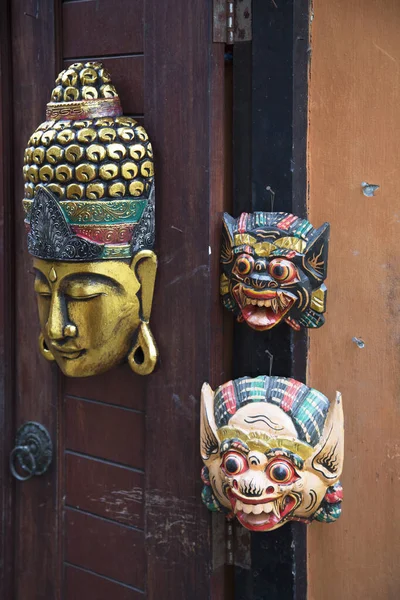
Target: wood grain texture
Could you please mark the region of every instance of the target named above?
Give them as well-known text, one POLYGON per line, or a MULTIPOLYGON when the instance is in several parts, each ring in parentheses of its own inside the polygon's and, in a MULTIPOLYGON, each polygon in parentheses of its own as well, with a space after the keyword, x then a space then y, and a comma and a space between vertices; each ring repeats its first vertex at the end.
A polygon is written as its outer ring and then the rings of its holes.
POLYGON ((91 401, 81 400, 74 398, 67 398, 65 404, 65 448, 140 469, 144 467, 144 414, 91 401))
POLYGON ((81 378, 64 378, 64 391, 66 395, 80 397, 105 403, 112 404, 138 410, 144 410, 145 406, 145 400, 146 378, 134 375, 126 363, 117 367, 110 372, 91 377, 81 378))
POLYGON ((143 474, 115 465, 108 464, 101 461, 67 453, 65 459, 66 464, 65 469, 65 504, 132 526, 143 528, 143 490, 144 478, 143 474))
MULTIPOLYGON (((145 423, 143 411, 145 407, 146 378, 134 375, 128 366, 124 364, 102 375, 80 379, 63 378, 65 402, 65 448, 79 452, 89 456, 77 456, 67 452, 65 459, 66 472, 65 485, 66 504, 78 506, 83 510, 126 524, 142 528, 144 524, 143 507, 143 474, 120 466, 125 465, 139 469, 144 468, 145 436, 145 423)), ((137 116, 144 113, 144 73, 143 46, 143 0, 122 0, 116 3, 110 0, 63 3, 63 53, 65 66, 82 59, 98 59, 108 68, 120 96, 124 114, 137 116)), ((105 549, 109 544, 108 535, 114 530, 100 520, 96 521, 87 518, 82 521, 82 527, 90 527, 81 534, 95 535, 96 544, 78 544, 73 563, 96 571, 100 575, 118 577, 112 570, 122 564, 124 581, 129 582, 130 573, 136 578, 136 565, 140 565, 140 584, 145 582, 145 552, 144 543, 126 545, 126 538, 119 544, 112 541, 113 555, 105 559, 105 549)), ((136 600, 141 594, 88 573, 67 568, 65 572, 68 594, 80 600, 88 588, 92 597, 136 600)), ((78 529, 70 527, 65 530, 65 541, 68 551, 74 548, 78 529)))
POLYGON ((143 0, 118 0, 117 4, 114 0, 85 0, 87 1, 68 2, 63 4, 62 16, 63 26, 63 55, 65 59, 72 58, 82 58, 139 53, 143 53, 143 0))
MULTIPOLYGON (((222 213, 231 210, 232 194, 232 66, 230 62, 225 63, 224 58, 225 48, 224 44, 213 44, 210 53, 210 86, 212 102, 210 108, 210 221, 210 236, 211 258, 210 262, 211 278, 211 288, 210 323, 212 334, 212 341, 210 349, 210 375, 208 380, 213 389, 231 378, 232 350, 232 337, 233 329, 231 316, 222 308, 219 290, 220 260, 221 220, 222 213)), ((211 524, 211 533, 212 539, 209 552, 212 559, 212 573, 209 592, 211 600, 227 600, 233 597, 233 567, 225 565, 227 552, 226 543, 226 520, 223 515, 214 513, 211 524)))
POLYGON ((92 598, 96 600, 143 600, 145 597, 142 592, 134 590, 127 586, 107 579, 98 575, 75 567, 68 564, 65 568, 65 600, 82 600, 82 598, 92 598))
POLYGON ((0 565, 0 598, 12 597, 12 579, 14 544, 13 533, 13 511, 14 507, 13 486, 8 459, 14 436, 14 375, 15 371, 14 356, 14 337, 15 317, 13 291, 14 284, 13 220, 12 169, 12 118, 13 114, 11 76, 11 54, 12 50, 11 35, 11 5, 9 0, 5 0, 0 6, 0 180, 0 441, 0 565))
POLYGON ((48 429, 54 444, 54 462, 49 472, 24 484, 18 483, 16 487, 15 508, 16 512, 15 535, 16 550, 15 585, 13 596, 16 600, 36 600, 39 591, 47 598, 59 598, 59 556, 57 550, 58 520, 57 453, 57 403, 56 370, 39 355, 38 348, 39 324, 33 284, 32 260, 27 251, 21 199, 23 195, 23 183, 22 170, 24 149, 30 136, 45 117, 45 107, 54 82, 56 68, 55 43, 55 6, 53 2, 41 3, 40 7, 22 0, 13 0, 11 6, 12 10, 13 100, 14 109, 13 134, 14 143, 13 166, 13 201, 15 208, 15 244, 14 251, 17 258, 15 268, 15 307, 17 315, 15 330, 16 358, 15 429, 26 421, 34 420, 41 423, 48 429))
MULTIPOLYGON (((149 600, 159 600, 161 589, 163 600, 182 598, 207 599, 210 593, 210 515, 201 502, 201 492, 199 444, 199 399, 202 382, 219 377, 211 367, 210 350, 216 336, 221 336, 223 330, 216 331, 210 324, 211 280, 218 277, 218 270, 214 270, 214 258, 210 258, 210 213, 214 217, 210 204, 210 143, 213 138, 210 132, 210 104, 214 98, 210 92, 211 2, 200 2, 147 0, 145 4, 145 71, 146 125, 154 146, 157 177, 157 252, 160 260, 151 325, 161 352, 159 370, 149 377, 146 414, 146 523, 148 567, 147 596, 149 600)), ((220 211, 224 201, 220 198, 220 211)))
POLYGON ((315 225, 330 220, 331 235, 328 277, 328 309, 324 328, 310 334, 309 383, 333 398, 336 388, 342 392, 345 418, 345 446, 343 514, 338 523, 331 526, 315 524, 310 527, 308 537, 309 565, 309 600, 325 600, 327 596, 344 600, 396 600, 400 594, 400 550, 399 477, 400 439, 398 346, 400 337, 399 305, 400 301, 400 279, 398 243, 400 215, 398 187, 399 176, 400 86, 399 76, 400 54, 400 7, 397 0, 363 0, 328 2, 315 0, 312 30, 312 59, 309 138, 310 218, 315 225), (363 181, 380 185, 375 197, 365 197, 360 189, 363 181), (365 347, 361 349, 351 340, 355 336, 364 339, 365 347))
POLYGON ((144 536, 143 532, 101 519, 92 515, 84 514, 74 510, 66 509, 65 514, 65 561, 77 565, 120 582, 142 589, 145 584, 145 565, 144 536))
MULTIPOLYGON (((144 110, 144 60, 143 56, 125 56, 113 58, 103 58, 99 59, 102 63, 109 71, 112 77, 112 82, 116 88, 121 101, 124 114, 131 114, 136 115, 143 114, 144 110)), ((65 68, 77 60, 67 60, 63 62, 65 68)))

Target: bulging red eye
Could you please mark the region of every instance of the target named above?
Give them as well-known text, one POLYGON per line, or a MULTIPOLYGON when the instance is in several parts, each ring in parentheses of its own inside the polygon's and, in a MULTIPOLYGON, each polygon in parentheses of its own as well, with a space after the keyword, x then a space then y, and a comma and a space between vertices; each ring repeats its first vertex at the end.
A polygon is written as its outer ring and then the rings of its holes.
POLYGON ((276 281, 284 283, 288 283, 298 278, 298 273, 296 268, 294 264, 288 260, 282 259, 277 258, 272 260, 269 265, 269 273, 276 281))
POLYGON ((241 454, 234 452, 228 452, 224 457, 221 467, 225 472, 228 476, 232 476, 237 475, 248 469, 247 461, 241 454))
POLYGON ((287 484, 292 482, 297 478, 296 473, 294 469, 291 464, 286 461, 282 460, 276 460, 269 464, 266 472, 271 480, 277 483, 283 484, 287 484))
POLYGON ((242 276, 248 275, 253 269, 254 265, 254 260, 252 256, 243 254, 236 259, 235 267, 234 268, 237 273, 242 276))

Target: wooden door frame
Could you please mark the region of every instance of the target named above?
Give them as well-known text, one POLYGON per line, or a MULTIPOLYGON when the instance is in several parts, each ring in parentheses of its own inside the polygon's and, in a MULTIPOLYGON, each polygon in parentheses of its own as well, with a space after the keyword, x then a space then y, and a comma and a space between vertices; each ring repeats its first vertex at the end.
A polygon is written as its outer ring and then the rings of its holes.
MULTIPOLYGON (((290 0, 280 3, 252 0, 252 41, 234 45, 233 52, 234 93, 233 169, 234 175, 234 217, 242 212, 265 211, 281 211, 307 218, 307 169, 308 81, 310 0, 290 0)), ((305 600, 307 596, 306 549, 306 526, 299 523, 291 523, 275 531, 241 536, 236 543, 240 546, 247 542, 249 568, 236 567, 235 600, 305 600)), ((294 332, 285 324, 266 332, 260 333, 236 324, 234 332, 234 376, 269 374, 295 378, 305 383, 307 359, 307 331, 294 332)))
POLYGON ((22 177, 23 151, 30 135, 45 118, 45 109, 59 66, 58 45, 60 41, 56 35, 56 23, 61 2, 57 0, 52 2, 27 4, 24 0, 10 0, 10 23, 12 72, 11 76, 13 100, 12 136, 14 146, 11 158, 13 165, 10 198, 13 204, 13 221, 14 233, 12 251, 15 257, 14 266, 15 283, 12 298, 17 310, 13 333, 15 342, 14 389, 13 401, 14 411, 13 436, 20 425, 27 421, 37 421, 46 427, 53 442, 53 462, 46 474, 24 482, 15 482, 14 509, 14 597, 28 597, 33 589, 45 596, 60 598, 61 572, 58 557, 60 538, 60 513, 59 475, 56 466, 58 435, 58 373, 55 367, 45 362, 38 352, 38 340, 39 328, 36 299, 33 288, 33 273, 31 256, 27 253, 26 238, 23 232, 24 213, 22 203, 24 182, 22 177))
POLYGON ((9 468, 9 453, 12 446, 14 423, 14 412, 13 408, 14 386, 13 374, 14 366, 14 341, 13 337, 14 309, 13 303, 14 275, 13 228, 12 161, 13 146, 12 141, 12 121, 11 50, 11 25, 10 0, 4 0, 0 5, 0 185, 0 441, 0 513, 1 517, 0 538, 0 598, 12 598, 14 538, 13 540, 13 484, 9 468))
POLYGON ((201 502, 201 462, 199 452, 199 406, 201 385, 206 380, 214 387, 229 379, 224 363, 224 315, 219 299, 219 247, 221 216, 225 207, 226 176, 222 166, 225 162, 224 115, 224 45, 212 43, 212 2, 188 2, 184 0, 168 0, 162 9, 159 0, 146 0, 145 77, 145 92, 147 100, 146 127, 154 145, 157 174, 157 229, 163 233, 156 236, 160 267, 158 275, 152 324, 160 349, 161 370, 149 377, 147 392, 147 447, 146 476, 148 572, 147 600, 159 600, 161 589, 163 600, 190 598, 205 600, 211 596, 211 584, 226 593, 223 568, 211 578, 211 515, 201 502), (169 199, 183 193, 180 202, 169 208, 169 199), (174 152, 168 152, 170 138, 174 141, 174 152), (163 442, 168 438, 168 451, 163 452, 163 442))

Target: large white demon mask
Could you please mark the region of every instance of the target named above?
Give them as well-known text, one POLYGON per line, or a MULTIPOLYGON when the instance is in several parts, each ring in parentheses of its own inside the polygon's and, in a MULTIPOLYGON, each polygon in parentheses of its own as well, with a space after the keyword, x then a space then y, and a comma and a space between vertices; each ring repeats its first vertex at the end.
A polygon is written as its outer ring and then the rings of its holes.
POLYGON ((339 481, 343 464, 344 436, 342 402, 340 392, 332 403, 321 393, 293 379, 277 377, 260 376, 254 379, 246 377, 225 383, 214 392, 207 383, 203 385, 201 403, 201 455, 205 465, 202 474, 204 484, 203 501, 210 510, 222 510, 237 518, 245 528, 255 531, 267 531, 275 529, 292 520, 309 523, 313 519, 331 523, 341 515, 342 488, 339 481))

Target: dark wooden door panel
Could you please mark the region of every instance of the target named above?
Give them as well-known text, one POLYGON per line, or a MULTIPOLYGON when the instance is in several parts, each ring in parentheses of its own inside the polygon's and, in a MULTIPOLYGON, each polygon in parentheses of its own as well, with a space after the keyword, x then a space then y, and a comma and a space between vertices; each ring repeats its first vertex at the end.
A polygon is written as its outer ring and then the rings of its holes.
POLYGON ((104 404, 94 401, 90 401, 68 397, 65 402, 65 448, 95 457, 101 458, 142 470, 144 466, 144 413, 104 404))
POLYGON ((65 512, 65 561, 73 565, 78 565, 95 573, 143 590, 146 582, 146 570, 144 546, 144 532, 139 530, 108 521, 79 511, 67 508, 65 512))
POLYGON ((10 83, 12 75, 11 55, 12 51, 11 10, 10 2, 7 0, 0 4, 0 185, 0 441, 0 565, 0 598, 11 597, 13 593, 12 584, 12 559, 14 552, 13 525, 13 514, 14 500, 8 458, 15 432, 13 424, 14 400, 14 378, 15 358, 14 347, 15 313, 14 308, 15 298, 11 300, 9 293, 14 284, 13 212, 12 208, 14 201, 12 194, 12 157, 13 123, 12 87, 10 83))
MULTIPOLYGON (((79 600, 84 597, 85 585, 94 586, 90 595, 97 598, 93 590, 99 590, 99 598, 134 599, 144 594, 127 587, 133 585, 143 591, 145 587, 144 507, 143 495, 144 475, 146 378, 135 376, 126 364, 100 376, 80 379, 63 379, 64 415, 62 426, 62 447, 60 451, 60 469, 64 464, 65 472, 63 493, 65 497, 67 526, 64 531, 66 553, 63 560, 87 571, 66 569, 68 594, 80 594, 79 600), (98 573, 124 583, 125 587, 120 584, 99 578, 98 573), (139 529, 122 529, 121 524, 134 526, 139 529), (76 507, 85 514, 70 511, 69 507, 76 507), (80 535, 89 535, 81 543, 80 535)), ((144 26, 143 0, 89 0, 64 3, 62 14, 63 61, 65 66, 77 61, 100 60, 109 70, 120 97, 124 113, 140 117, 145 113, 144 84, 143 30, 144 26)))
POLYGON ((16 486, 16 564, 14 600, 138 600, 207 599, 210 594, 210 516, 201 503, 200 460, 198 456, 198 396, 203 379, 215 385, 226 379, 222 366, 222 312, 218 304, 218 253, 209 247, 219 239, 218 216, 224 208, 223 95, 223 45, 211 52, 211 3, 176 0, 78 0, 40 3, 10 0, 12 7, 14 126, 13 206, 15 210, 16 350, 16 426, 27 420, 39 420, 50 430, 55 452, 52 467, 45 476, 16 486), (157 192, 157 250, 159 266, 151 325, 160 348, 160 365, 151 377, 136 376, 126 364, 100 376, 65 380, 55 366, 45 362, 37 351, 38 323, 30 257, 27 253, 22 211, 22 156, 27 139, 45 116, 45 109, 58 71, 65 65, 92 58, 101 60, 111 72, 125 112, 143 118, 155 148, 157 192))
POLYGON ((33 290, 33 276, 32 261, 27 252, 22 210, 23 187, 22 170, 24 149, 31 134, 44 119, 46 105, 56 72, 55 43, 55 7, 53 2, 40 3, 40 17, 36 18, 35 5, 24 0, 13 0, 11 4, 13 78, 7 83, 13 86, 13 114, 8 115, 13 122, 13 199, 11 208, 14 218, 15 236, 14 257, 15 289, 11 301, 15 304, 16 320, 14 331, 16 355, 14 404, 15 410, 14 432, 23 422, 32 420, 41 422, 48 430, 54 443, 55 458, 51 469, 44 475, 24 483, 16 483, 14 508, 16 515, 15 538, 15 584, 14 597, 18 600, 34 600, 40 593, 43 598, 57 598, 59 594, 60 577, 57 541, 58 537, 59 502, 57 474, 57 401, 56 370, 43 360, 38 351, 39 328, 35 294, 33 290))
POLYGON ((112 373, 105 373, 98 376, 83 378, 65 378, 63 382, 65 395, 80 397, 110 404, 114 404, 128 408, 139 410, 144 410, 145 402, 146 378, 134 376, 129 368, 125 364, 114 369, 112 373))
MULTIPOLYGON (((221 151, 220 129, 211 127, 216 89, 223 88, 223 75, 217 68, 223 64, 223 45, 216 54, 211 53, 211 16, 212 2, 179 0, 146 0, 145 74, 146 124, 154 146, 157 171, 157 242, 160 264, 152 323, 160 349, 160 369, 149 378, 146 411, 146 507, 148 570, 147 600, 197 599, 206 600, 210 597, 210 515, 201 502, 199 443, 199 395, 202 383, 207 380, 213 385, 224 380, 222 352, 214 364, 211 358, 214 346, 222 339, 222 311, 219 305, 211 317, 211 306, 217 292, 219 273, 217 248, 213 247, 213 216, 222 213, 224 198, 218 187, 212 185, 216 166, 211 158, 221 151), (220 76, 218 84, 211 77, 220 76)), ((223 181, 223 169, 218 173, 223 181)))
POLYGON ((63 25, 63 55, 65 59, 69 58, 82 57, 86 58, 104 56, 139 53, 143 53, 143 18, 144 0, 93 0, 82 0, 80 1, 64 3, 62 15, 63 25))
POLYGON ((111 580, 70 565, 65 566, 65 600, 124 600, 144 600, 143 592, 135 590, 131 587, 111 580))
POLYGON ((116 465, 108 464, 103 461, 67 453, 65 458, 66 462, 65 469, 66 480, 65 485, 65 502, 67 506, 73 507, 126 524, 142 528, 144 524, 143 511, 143 500, 144 474, 116 465))

